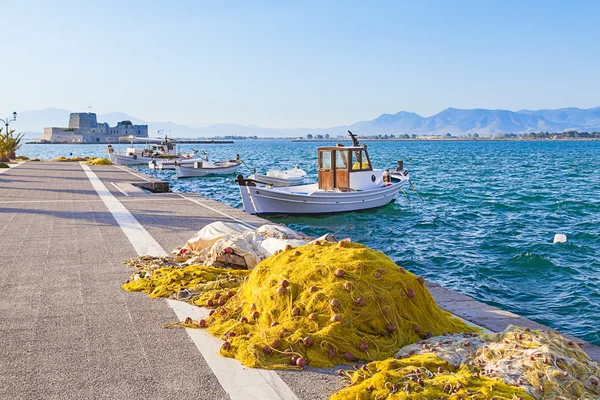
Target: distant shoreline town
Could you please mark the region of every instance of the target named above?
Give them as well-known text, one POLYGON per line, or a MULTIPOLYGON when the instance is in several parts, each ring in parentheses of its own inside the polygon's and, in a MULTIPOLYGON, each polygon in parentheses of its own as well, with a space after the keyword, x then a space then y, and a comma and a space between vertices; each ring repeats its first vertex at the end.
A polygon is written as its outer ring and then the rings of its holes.
MULTIPOLYGON (((49 127, 44 129, 43 139, 27 143, 29 144, 116 144, 123 140, 133 138, 142 140, 149 137, 148 132, 148 125, 134 125, 128 120, 121 121, 114 127, 110 127, 108 123, 98 123, 96 113, 71 113, 69 119, 69 126, 65 128, 49 127)), ((600 140, 600 132, 582 132, 575 130, 562 131, 564 132, 514 133, 500 134, 485 136, 474 133, 463 134, 458 136, 447 133, 443 135, 390 134, 364 135, 358 134, 363 141, 436 141, 459 140, 489 140, 493 141, 502 140, 600 140)), ((342 135, 333 136, 328 134, 309 134, 301 137, 269 138, 254 136, 241 136, 231 135, 208 138, 169 138, 170 141, 178 143, 203 144, 229 144, 236 140, 288 140, 292 142, 319 142, 346 141, 350 139, 342 135)))
MULTIPOLYGON (((511 133, 484 137, 477 134, 459 135, 411 135, 407 134, 401 135, 397 134, 385 135, 358 135, 363 142, 398 141, 546 141, 551 140, 574 141, 593 141, 600 140, 600 132, 590 132, 569 131, 557 133, 546 132, 515 134, 511 133)), ((277 137, 239 136, 233 135, 204 138, 169 138, 171 142, 182 144, 230 144, 242 140, 283 140, 293 142, 345 142, 351 140, 346 137, 340 136, 332 137, 328 135, 314 135, 309 134, 304 137, 277 137)), ((27 142, 27 144, 75 144, 79 145, 94 144, 117 144, 119 137, 126 137, 123 135, 112 136, 114 141, 65 141, 40 140, 27 142)), ((135 136, 143 140, 149 136, 135 136)))

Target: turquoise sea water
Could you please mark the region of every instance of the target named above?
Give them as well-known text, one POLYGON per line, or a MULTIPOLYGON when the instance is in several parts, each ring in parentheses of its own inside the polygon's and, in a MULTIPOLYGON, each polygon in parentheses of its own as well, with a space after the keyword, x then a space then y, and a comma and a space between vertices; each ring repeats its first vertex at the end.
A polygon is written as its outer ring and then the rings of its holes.
MULTIPOLYGON (((394 167, 396 160, 403 159, 424 202, 408 192, 411 202, 401 196, 396 203, 373 211, 317 217, 272 217, 274 221, 311 235, 333 232, 339 238, 347 237, 385 252, 400 265, 444 286, 472 296, 477 299, 595 343, 600 345, 600 142, 489 142, 485 141, 435 142, 410 141, 406 142, 374 142, 369 144, 371 158, 376 168, 394 167), (564 244, 551 244, 556 233, 565 233, 570 241, 564 244)), ((240 141, 230 145, 184 145, 181 149, 204 148, 213 160, 233 158, 238 152, 246 164, 263 172, 270 168, 289 168, 297 164, 308 172, 311 180, 316 180, 316 151, 317 143, 294 143, 283 141, 240 141)), ((238 189, 232 177, 197 178, 182 180, 173 179, 174 171, 151 172, 146 168, 139 169, 170 181, 173 191, 196 192, 236 207, 242 207, 238 189)), ((61 155, 104 155, 104 145, 24 145, 20 153, 30 157, 51 158, 61 155)), ((238 172, 248 175, 248 170, 243 168, 238 172)))

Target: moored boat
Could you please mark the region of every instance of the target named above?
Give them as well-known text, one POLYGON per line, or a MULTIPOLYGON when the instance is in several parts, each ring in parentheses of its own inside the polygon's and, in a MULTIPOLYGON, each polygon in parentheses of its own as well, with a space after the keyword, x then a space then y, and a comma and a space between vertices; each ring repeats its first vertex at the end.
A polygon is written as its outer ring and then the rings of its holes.
POLYGON ((244 210, 252 214, 324 214, 356 211, 377 208, 395 201, 399 192, 409 181, 408 172, 403 169, 402 162, 398 162, 398 168, 392 174, 389 170, 373 169, 371 163, 366 145, 360 146, 356 137, 350 132, 354 146, 347 147, 341 146, 318 148, 318 183, 298 186, 277 187, 238 175, 236 180, 239 184, 244 210))
POLYGON ((247 178, 255 181, 266 184, 279 187, 292 186, 297 185, 303 182, 307 174, 297 166, 295 167, 284 171, 278 170, 269 170, 265 175, 255 173, 247 178))
POLYGON ((237 169, 241 164, 241 161, 238 154, 237 159, 213 162, 205 160, 198 160, 189 166, 188 164, 175 166, 177 179, 178 178, 201 177, 217 175, 226 175, 235 173, 237 169))
POLYGON ((128 147, 125 152, 116 152, 112 145, 108 145, 107 149, 108 157, 114 164, 121 165, 135 165, 146 164, 154 160, 182 161, 187 160, 198 159, 196 152, 182 155, 177 150, 176 144, 166 139, 140 138, 138 137, 130 136, 126 138, 120 138, 119 141, 123 140, 130 141, 132 147, 128 147), (147 145, 143 148, 136 148, 135 143, 142 143, 147 145))
POLYGON ((164 159, 154 159, 148 162, 148 166, 150 170, 175 170, 177 165, 188 166, 192 166, 196 162, 200 160, 196 157, 191 158, 183 159, 172 160, 164 159))

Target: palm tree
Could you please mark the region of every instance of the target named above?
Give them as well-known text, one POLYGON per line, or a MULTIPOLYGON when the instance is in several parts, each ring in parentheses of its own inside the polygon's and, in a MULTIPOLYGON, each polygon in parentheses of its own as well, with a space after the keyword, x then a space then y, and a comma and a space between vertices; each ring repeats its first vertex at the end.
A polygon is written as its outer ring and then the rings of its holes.
POLYGON ((2 132, 3 128, 0 128, 0 162, 7 162, 16 157, 16 152, 21 146, 21 141, 24 135, 23 133, 13 136, 14 131, 6 131, 3 135, 2 132))

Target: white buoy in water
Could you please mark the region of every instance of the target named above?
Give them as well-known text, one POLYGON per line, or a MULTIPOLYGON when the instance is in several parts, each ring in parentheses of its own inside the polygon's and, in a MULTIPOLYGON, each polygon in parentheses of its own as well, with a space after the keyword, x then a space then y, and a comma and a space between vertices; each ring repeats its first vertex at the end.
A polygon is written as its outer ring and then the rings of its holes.
POLYGON ((567 238, 566 235, 562 234, 555 234, 553 243, 565 243, 567 242, 567 238))

